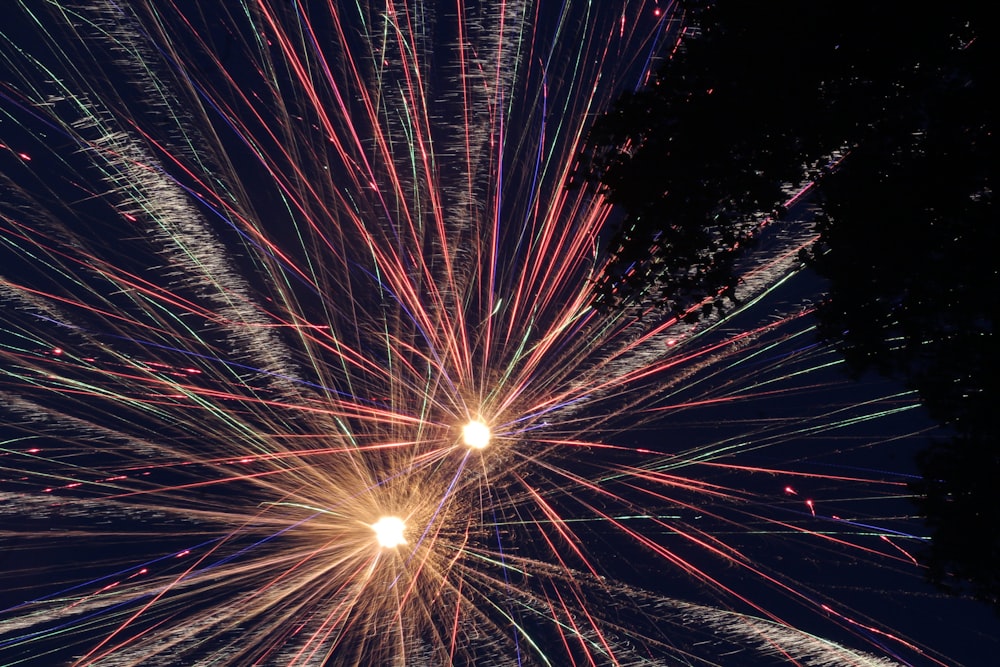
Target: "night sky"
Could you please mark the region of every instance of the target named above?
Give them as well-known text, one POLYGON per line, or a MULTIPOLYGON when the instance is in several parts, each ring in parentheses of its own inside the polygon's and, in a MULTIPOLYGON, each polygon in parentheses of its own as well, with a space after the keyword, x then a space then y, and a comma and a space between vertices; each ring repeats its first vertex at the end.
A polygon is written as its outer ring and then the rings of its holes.
POLYGON ((611 313, 589 307, 589 295, 618 215, 592 192, 566 188, 587 126, 624 90, 633 90, 676 43, 681 18, 666 3, 634 2, 612 12, 571 1, 563 4, 475 3, 432 6, 305 3, 299 14, 279 2, 200 7, 57 3, 38 15, 19 7, 0 33, 0 665, 108 664, 589 664, 992 664, 999 646, 997 620, 987 607, 935 591, 913 560, 928 534, 908 499, 914 454, 939 432, 912 393, 878 376, 849 380, 838 352, 817 339, 813 310, 826 285, 795 259, 813 238, 808 195, 767 228, 742 264, 738 302, 694 325, 644 307, 611 313), (379 548, 370 527, 384 514, 406 516, 406 545, 379 548), (472 418, 488 423, 494 439, 481 452, 460 442, 461 426, 472 418), (888 662, 865 662, 827 644, 827 640, 888 662))

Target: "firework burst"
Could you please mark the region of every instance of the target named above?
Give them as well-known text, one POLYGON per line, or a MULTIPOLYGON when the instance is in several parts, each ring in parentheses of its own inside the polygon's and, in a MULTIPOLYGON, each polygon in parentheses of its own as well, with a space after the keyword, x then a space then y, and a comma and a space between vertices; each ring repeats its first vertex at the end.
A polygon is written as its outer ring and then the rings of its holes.
POLYGON ((732 418, 730 432, 717 422, 710 437, 636 438, 638 427, 679 414, 829 388, 825 380, 799 382, 834 359, 810 341, 809 305, 783 305, 752 321, 744 312, 778 289, 810 235, 805 224, 765 233, 760 252, 742 265, 744 309, 697 326, 591 308, 609 205, 567 185, 589 122, 625 87, 635 87, 675 42, 681 18, 668 3, 571 3, 543 9, 541 3, 273 2, 257 0, 201 8, 186 2, 25 3, 2 31, 0 261, 0 394, 4 419, 0 489, 5 541, 19 563, 6 571, 0 637, 3 664, 662 664, 718 664, 734 649, 766 660, 824 664, 888 664, 903 654, 935 661, 934 655, 764 559, 752 547, 758 539, 894 569, 910 566, 908 523, 883 517, 906 485, 894 475, 823 470, 788 445, 913 408, 910 396, 824 406, 814 417, 732 418), (851 651, 806 631, 819 621, 868 652, 851 651), (843 519, 796 492, 800 482, 847 510, 843 519), (706 592, 707 601, 681 601, 674 589, 706 592), (855 509, 855 496, 868 498, 875 514, 855 509))

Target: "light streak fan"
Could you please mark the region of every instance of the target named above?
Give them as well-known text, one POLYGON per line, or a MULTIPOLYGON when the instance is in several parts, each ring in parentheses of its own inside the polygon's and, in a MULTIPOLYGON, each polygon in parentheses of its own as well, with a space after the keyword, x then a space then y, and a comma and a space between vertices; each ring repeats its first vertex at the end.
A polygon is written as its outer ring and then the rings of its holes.
MULTIPOLYGON (((753 553, 756 539, 899 568, 909 565, 907 526, 858 509, 846 520, 755 481, 773 476, 814 487, 845 507, 864 495, 876 509, 905 493, 902 480, 887 474, 822 470, 795 456, 771 466, 755 455, 913 407, 912 397, 888 397, 868 406, 828 404, 817 418, 751 419, 709 439, 638 443, 636 429, 659 418, 804 391, 796 379, 834 361, 809 339, 808 308, 796 305, 748 326, 745 313, 693 327, 650 314, 597 312, 590 289, 604 262, 597 250, 612 211, 602 199, 566 187, 590 120, 671 51, 682 17, 671 7, 647 2, 255 2, 20 2, 0 30, 0 254, 0 393, 4 423, 0 445, 0 513, 16 564, 5 572, 0 651, 4 664, 577 664, 719 664, 735 651, 765 662, 887 665, 895 655, 935 656, 753 553), (849 650, 790 621, 804 612, 870 653, 849 650), (683 590, 708 602, 681 601, 683 590)), ((801 225, 783 231, 743 266, 745 311, 780 287, 809 231, 801 225)))

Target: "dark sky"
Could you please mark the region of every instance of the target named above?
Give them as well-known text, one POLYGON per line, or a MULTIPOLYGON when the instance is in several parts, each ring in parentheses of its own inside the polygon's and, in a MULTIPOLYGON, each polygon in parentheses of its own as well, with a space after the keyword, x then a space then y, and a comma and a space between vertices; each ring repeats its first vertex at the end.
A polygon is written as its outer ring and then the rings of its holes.
MULTIPOLYGON (((634 3, 621 16, 567 2, 562 24, 548 6, 506 38, 518 46, 498 66, 489 55, 490 2, 467 7, 469 96, 455 93, 450 51, 428 47, 428 113, 412 111, 405 72, 392 68, 394 35, 362 32, 347 6, 339 22, 323 14, 325 3, 307 3, 315 35, 295 32, 298 44, 386 59, 379 99, 353 87, 348 60, 326 63, 343 90, 326 90, 319 58, 305 80, 279 49, 276 30, 248 33, 240 15, 180 5, 197 28, 190 34, 182 21, 115 24, 115 14, 15 16, 0 32, 0 592, 0 664, 57 664, 109 642, 95 656, 132 634, 153 640, 239 608, 205 646, 187 644, 183 664, 226 647, 295 645, 294 637, 330 614, 331 582, 349 582, 361 567, 341 550, 366 533, 329 519, 346 507, 363 515, 369 496, 406 505, 407 494, 459 499, 412 510, 437 532, 411 536, 414 552, 433 543, 467 554, 448 576, 429 577, 431 618, 452 620, 451 587, 462 574, 472 656, 508 665, 523 647, 505 614, 543 643, 557 665, 567 659, 546 612, 567 626, 587 616, 634 653, 637 664, 771 664, 748 638, 733 638, 704 608, 775 618, 814 635, 914 664, 989 665, 998 646, 996 618, 984 607, 937 593, 908 559, 925 533, 906 497, 915 453, 935 431, 910 394, 882 379, 847 380, 834 351, 817 343, 808 309, 822 296, 823 283, 805 272, 760 296, 748 289, 732 318, 640 337, 665 319, 648 313, 640 323, 594 313, 553 334, 555 343, 504 416, 494 460, 454 476, 447 464, 465 455, 317 454, 325 447, 417 440, 443 451, 458 403, 492 405, 485 377, 508 390, 525 361, 509 362, 525 331, 529 349, 544 340, 528 323, 550 328, 584 281, 592 250, 569 245, 595 207, 580 193, 559 207, 575 132, 671 43, 652 2, 634 3), (481 396, 453 378, 424 378, 447 352, 428 341, 463 308, 471 348, 509 325, 509 342, 472 355, 481 396), (434 211, 413 146, 420 136, 439 158, 432 172, 445 215, 423 213, 412 227, 402 210, 434 211), (399 260, 414 292, 443 303, 423 321, 374 247, 399 260), (490 215, 500 210, 495 302, 486 296, 490 215), (456 297, 427 285, 446 274, 441 246, 454 250, 456 297), (174 581, 176 595, 115 635, 131 614, 159 597, 165 581, 174 581), (345 563, 304 584, 293 577, 316 564, 316 553, 345 563), (337 140, 331 139, 304 81, 318 85, 337 140), (421 436, 374 412, 422 418, 421 436), (344 471, 361 461, 373 471, 369 488, 344 471), (522 287, 521 277, 553 266, 568 269, 522 287), (352 367, 326 332, 366 360, 352 367), (153 65, 151 78, 134 59, 134 43, 153 65), (640 339, 638 353, 603 362, 640 339), (553 527, 552 511, 576 537, 553 527), (480 641, 484 627, 504 639, 480 641), (648 363, 655 374, 628 375, 648 363), (596 79, 603 94, 587 103, 596 79), (373 125, 365 109, 380 103, 373 125), (105 127, 129 137, 117 144, 105 127)), ((394 583, 362 600, 333 660, 363 653, 371 665, 386 660, 392 646, 377 641, 394 583)), ((457 32, 450 9, 433 20, 414 10, 427 23, 427 43, 449 42, 457 32)), ((764 260, 779 254, 802 226, 793 220, 757 251, 764 260)), ((288 653, 255 653, 265 664, 289 662, 288 653)))

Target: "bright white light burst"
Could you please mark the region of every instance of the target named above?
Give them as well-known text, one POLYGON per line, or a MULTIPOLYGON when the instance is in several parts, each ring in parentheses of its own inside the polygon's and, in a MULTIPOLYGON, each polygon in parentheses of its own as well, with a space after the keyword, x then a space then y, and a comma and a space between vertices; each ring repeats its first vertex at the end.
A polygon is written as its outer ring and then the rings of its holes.
POLYGON ((485 423, 479 420, 471 420, 462 427, 462 438, 464 444, 474 449, 483 449, 489 444, 491 437, 491 430, 485 423))
POLYGON ((384 516, 370 526, 375 533, 379 545, 384 548, 394 548, 407 542, 404 535, 405 525, 404 521, 398 517, 392 516, 384 516))

